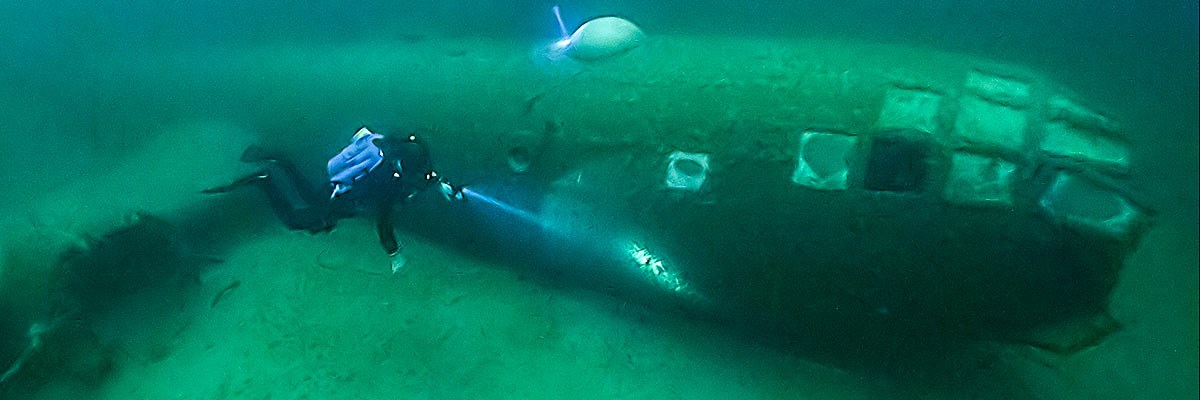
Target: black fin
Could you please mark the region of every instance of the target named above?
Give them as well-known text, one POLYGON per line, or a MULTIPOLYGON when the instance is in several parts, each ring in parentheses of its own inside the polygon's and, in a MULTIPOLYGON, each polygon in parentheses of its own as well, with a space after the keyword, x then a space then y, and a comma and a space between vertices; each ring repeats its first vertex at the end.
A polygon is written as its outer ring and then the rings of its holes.
POLYGON ((245 149, 239 160, 246 163, 251 163, 274 160, 277 158, 272 156, 263 148, 257 145, 251 145, 245 149))
POLYGON ((261 171, 257 171, 246 176, 240 178, 230 183, 225 185, 208 188, 202 190, 201 193, 206 194, 217 194, 229 192, 242 187, 263 182, 269 178, 269 173, 265 170, 261 171))

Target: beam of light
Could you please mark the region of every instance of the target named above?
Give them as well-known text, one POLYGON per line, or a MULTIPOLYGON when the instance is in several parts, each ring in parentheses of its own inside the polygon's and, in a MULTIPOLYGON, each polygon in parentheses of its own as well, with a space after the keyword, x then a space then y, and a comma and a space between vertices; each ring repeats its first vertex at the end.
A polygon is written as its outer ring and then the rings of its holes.
POLYGON ((515 207, 496 198, 473 190, 468 187, 464 187, 461 192, 466 198, 477 200, 494 207, 504 213, 514 217, 519 220, 545 229, 548 225, 544 220, 525 210, 515 207))
POLYGON ((561 34, 564 39, 569 37, 562 18, 560 13, 560 9, 558 5, 554 5, 552 9, 555 15, 561 34))
POLYGON ((561 35, 561 37, 548 45, 539 47, 535 54, 538 59, 542 59, 554 62, 561 60, 566 56, 567 51, 571 44, 571 35, 566 29, 559 8, 556 4, 552 9, 555 15, 561 35))
POLYGON ((585 232, 576 230, 580 224, 555 224, 545 216, 540 216, 491 196, 464 186, 462 193, 470 201, 476 201, 517 220, 537 227, 554 235, 559 240, 577 241, 583 236, 591 239, 582 241, 590 243, 597 249, 612 249, 618 251, 609 255, 618 257, 614 260, 629 260, 619 263, 633 269, 637 276, 641 276, 655 286, 677 296, 695 301, 705 299, 691 287, 676 268, 659 255, 652 252, 645 246, 615 231, 602 230, 585 232))

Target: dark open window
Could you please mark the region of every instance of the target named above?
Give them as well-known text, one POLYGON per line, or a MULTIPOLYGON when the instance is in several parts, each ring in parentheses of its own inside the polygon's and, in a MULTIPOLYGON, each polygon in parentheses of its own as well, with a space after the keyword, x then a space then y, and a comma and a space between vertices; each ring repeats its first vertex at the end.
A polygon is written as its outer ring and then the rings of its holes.
POLYGON ((883 136, 875 139, 871 148, 866 173, 864 185, 868 190, 900 192, 914 192, 922 189, 927 178, 929 165, 927 161, 930 156, 931 151, 929 143, 897 136, 883 136))

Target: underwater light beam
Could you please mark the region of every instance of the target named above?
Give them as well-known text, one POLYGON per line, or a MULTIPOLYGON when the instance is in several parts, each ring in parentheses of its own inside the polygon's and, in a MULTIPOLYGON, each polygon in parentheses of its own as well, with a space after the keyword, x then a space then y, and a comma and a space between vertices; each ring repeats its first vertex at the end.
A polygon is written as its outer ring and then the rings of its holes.
POLYGON ((552 9, 555 15, 561 34, 562 38, 565 39, 569 37, 565 25, 561 16, 560 9, 558 5, 554 5, 552 9))
POLYGON ((517 208, 494 197, 483 194, 471 189, 465 186, 462 190, 462 194, 468 198, 477 200, 494 207, 498 209, 505 214, 513 216, 522 221, 540 227, 545 228, 549 225, 540 218, 525 210, 517 208))
MULTIPOLYGON (((518 220, 535 226, 546 232, 553 233, 556 241, 566 239, 570 242, 583 243, 588 247, 616 260, 623 260, 620 264, 631 266, 634 272, 659 288, 693 301, 701 301, 705 298, 699 295, 668 262, 658 255, 653 253, 638 241, 631 240, 615 231, 602 230, 596 231, 581 231, 576 229, 577 224, 568 224, 564 225, 553 223, 554 217, 540 216, 491 196, 464 186, 461 191, 465 198, 493 209, 518 220)), ((578 245, 567 245, 567 248, 578 245)), ((567 242, 557 242, 561 245, 567 242)))
POLYGON ((558 60, 565 56, 565 52, 570 45, 572 40, 572 35, 566 30, 565 25, 562 19, 559 6, 555 5, 552 9, 557 21, 560 31, 561 36, 560 39, 551 44, 548 48, 547 57, 553 60, 558 60))

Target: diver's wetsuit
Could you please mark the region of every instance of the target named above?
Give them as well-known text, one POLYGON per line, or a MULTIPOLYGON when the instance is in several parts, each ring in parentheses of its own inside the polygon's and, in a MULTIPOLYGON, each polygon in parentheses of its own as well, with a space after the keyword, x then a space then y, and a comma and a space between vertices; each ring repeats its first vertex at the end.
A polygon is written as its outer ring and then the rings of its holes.
MULTIPOLYGON (((371 140, 382 156, 382 162, 354 177, 352 190, 349 185, 340 188, 331 182, 331 191, 315 190, 291 163, 281 158, 266 156, 259 147, 251 147, 243 154, 242 162, 262 162, 265 168, 228 185, 203 190, 206 193, 223 193, 252 183, 262 188, 268 197, 273 210, 283 223, 291 229, 319 232, 331 229, 339 219, 353 216, 363 209, 375 208, 377 215, 377 231, 381 244, 389 255, 396 255, 400 249, 392 224, 392 210, 395 202, 407 200, 419 192, 441 182, 437 174, 433 171, 428 150, 423 143, 413 135, 401 138, 375 135, 371 140)), ((330 161, 332 175, 335 161, 330 161)))

